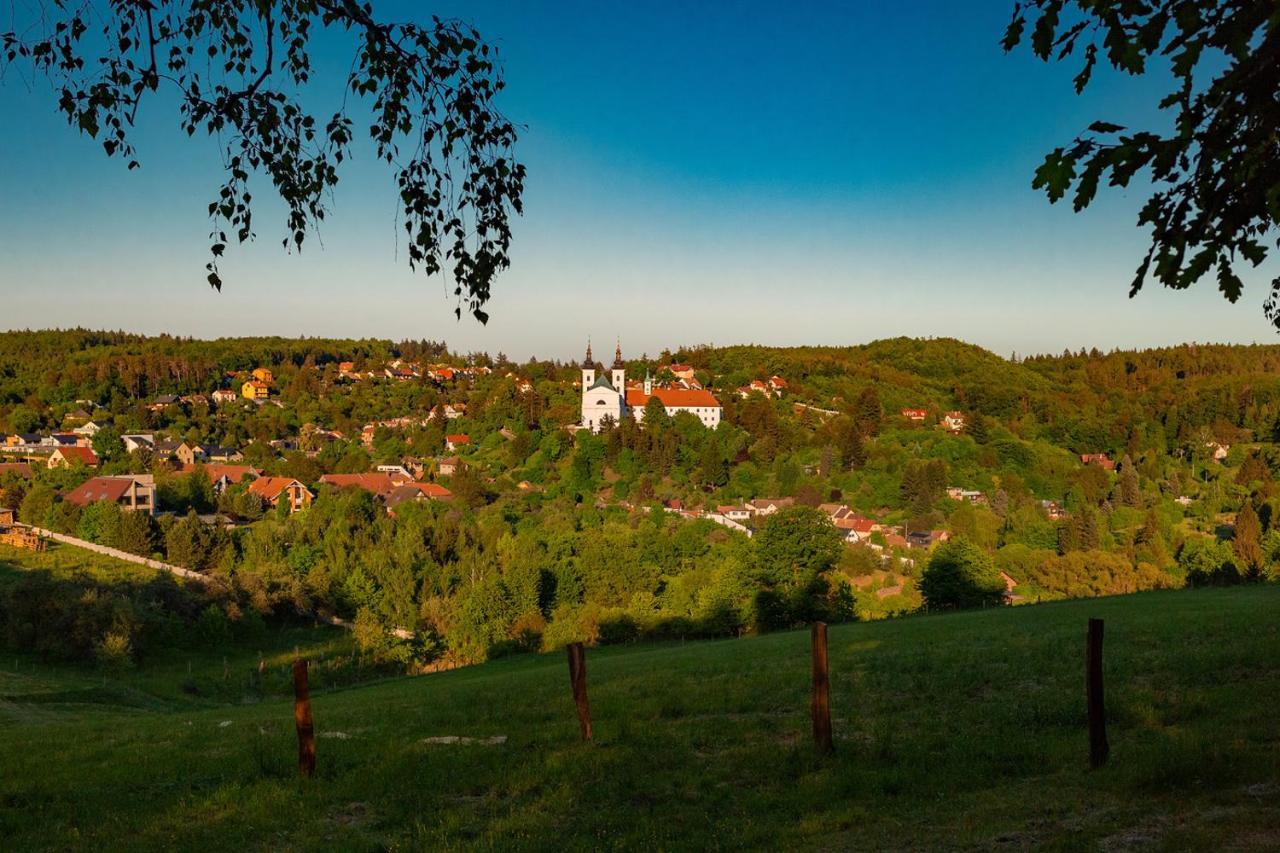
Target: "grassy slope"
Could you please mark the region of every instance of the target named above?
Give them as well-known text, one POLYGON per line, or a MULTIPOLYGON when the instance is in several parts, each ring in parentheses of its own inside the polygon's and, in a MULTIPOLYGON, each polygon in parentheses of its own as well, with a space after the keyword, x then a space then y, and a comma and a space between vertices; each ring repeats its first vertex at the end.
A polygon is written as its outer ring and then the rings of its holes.
MULTIPOLYGON (((561 655, 517 658, 449 673, 321 692, 314 697, 321 774, 307 783, 295 779, 291 704, 271 696, 248 705, 172 699, 180 691, 152 689, 150 702, 65 701, 67 690, 100 682, 99 674, 0 660, 0 835, 16 848, 502 848, 933 847, 1133 847, 1274 847, 1280 843, 1280 680, 1279 587, 1143 595, 837 627, 830 634, 838 754, 826 761, 812 756, 807 729, 808 636, 803 631, 735 641, 591 650, 587 659, 597 743, 579 743, 561 655), (1086 771, 1081 662, 1085 619, 1105 616, 1113 762, 1101 772, 1086 771), (426 745, 425 736, 509 736, 502 746, 426 745)), ((162 663, 152 681, 186 677, 162 663)))

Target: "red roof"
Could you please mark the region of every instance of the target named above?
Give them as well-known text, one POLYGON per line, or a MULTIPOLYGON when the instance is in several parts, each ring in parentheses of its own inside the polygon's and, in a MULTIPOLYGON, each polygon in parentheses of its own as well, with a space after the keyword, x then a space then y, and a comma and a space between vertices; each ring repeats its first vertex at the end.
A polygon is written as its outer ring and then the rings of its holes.
POLYGON ((710 392, 703 390, 669 389, 655 388, 651 395, 646 395, 642 389, 627 389, 626 396, 627 405, 631 408, 636 409, 643 408, 651 397, 655 397, 667 408, 679 407, 692 408, 720 408, 720 404, 710 392))
POLYGON ((425 496, 429 498, 440 499, 446 499, 452 497, 452 492, 446 488, 440 485, 435 483, 415 481, 410 483, 405 483, 403 487, 410 488, 415 488, 425 496))
POLYGON ((453 444, 467 444, 471 442, 468 434, 451 434, 446 436, 446 442, 453 444))
POLYGON ((370 473, 342 474, 326 474, 321 477, 320 482, 340 488, 355 487, 378 494, 384 495, 390 493, 395 486, 389 474, 382 472, 372 472, 370 473))
POLYGON ((0 476, 7 474, 15 474, 26 479, 30 479, 34 476, 31 467, 26 463, 0 463, 0 476))
POLYGON ((303 485, 296 480, 288 477, 262 477, 252 482, 247 491, 269 501, 274 501, 289 487, 294 484, 303 485))
POLYGON ((230 484, 240 484, 246 477, 255 478, 260 476, 260 470, 248 465, 232 465, 216 463, 207 463, 202 466, 192 465, 183 465, 180 472, 186 474, 193 473, 198 467, 202 467, 211 482, 216 483, 225 476, 230 484))
POLYGON ((69 462, 79 461, 88 466, 96 466, 99 460, 91 448, 75 446, 65 446, 57 449, 56 453, 60 453, 63 458, 69 462))
POLYGON ((133 479, 126 477, 96 477, 89 480, 70 492, 64 497, 64 501, 80 506, 85 506, 91 503, 102 501, 116 502, 126 495, 133 484, 133 479))

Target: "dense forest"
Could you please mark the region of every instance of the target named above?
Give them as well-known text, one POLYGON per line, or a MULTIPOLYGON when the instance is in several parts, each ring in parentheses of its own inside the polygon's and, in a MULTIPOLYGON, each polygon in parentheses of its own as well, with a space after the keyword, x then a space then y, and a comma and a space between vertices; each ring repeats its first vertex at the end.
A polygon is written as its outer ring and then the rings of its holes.
POLYGON ((442 666, 581 639, 616 643, 644 636, 725 636, 824 619, 880 618, 920 609, 1109 594, 1166 586, 1263 581, 1279 575, 1280 346, 1191 345, 1135 352, 1085 351, 1007 359, 959 341, 898 339, 845 348, 694 347, 628 360, 628 374, 673 382, 672 364, 683 364, 723 403, 723 423, 711 431, 691 416, 647 409, 643 427, 628 418, 597 435, 571 429, 579 416, 579 364, 453 353, 441 342, 307 339, 185 339, 75 330, 0 334, 0 430, 17 435, 63 431, 87 415, 104 427, 92 438, 100 470, 76 466, 0 474, 3 500, 22 520, 219 575, 228 582, 216 605, 233 622, 257 614, 320 610, 355 619, 362 644, 387 659, 442 666), (209 478, 145 451, 125 452, 121 436, 139 434, 237 449, 260 473, 297 479, 317 496, 298 514, 265 506, 241 483, 216 492, 209 478), (324 474, 369 472, 379 465, 406 465, 449 488, 452 499, 399 505, 393 515, 375 493, 320 484, 324 474), (155 519, 105 503, 80 507, 62 498, 91 475, 152 473, 162 511, 155 519), (263 366, 273 371, 269 398, 213 404, 207 397, 263 366), (778 512, 726 526, 707 518, 717 509, 767 497, 788 504, 778 512), (835 508, 876 525, 851 542, 835 508), (740 395, 737 389, 783 377, 785 390, 740 395), (449 434, 466 434, 470 443, 446 454, 449 434), (947 413, 963 415, 963 428, 942 429, 947 413), (397 627, 413 630, 412 641, 387 633, 397 627))

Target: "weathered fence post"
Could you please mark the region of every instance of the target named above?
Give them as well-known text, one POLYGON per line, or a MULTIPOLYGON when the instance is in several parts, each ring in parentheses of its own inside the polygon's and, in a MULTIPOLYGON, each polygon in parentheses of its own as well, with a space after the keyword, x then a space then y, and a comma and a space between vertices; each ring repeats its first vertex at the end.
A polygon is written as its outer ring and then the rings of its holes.
POLYGON ((567 646, 570 680, 580 726, 582 738, 587 741, 592 741, 592 726, 586 684, 586 675, 585 654, 583 644, 575 642, 567 646))
POLYGON ((817 751, 822 754, 830 754, 834 750, 830 709, 828 661, 827 626, 824 622, 815 622, 811 628, 812 651, 812 681, 811 708, 814 740, 817 751))
POLYGON ((1102 659, 1104 623, 1102 619, 1089 618, 1086 648, 1086 697, 1087 701, 1091 767, 1098 768, 1107 762, 1109 755, 1109 746, 1106 733, 1102 659))
POLYGON ((311 777, 315 771, 316 754, 314 732, 308 689, 308 666, 306 660, 299 658, 293 662, 293 677, 295 696, 295 722, 298 740, 298 760, 300 774, 304 777, 311 777))

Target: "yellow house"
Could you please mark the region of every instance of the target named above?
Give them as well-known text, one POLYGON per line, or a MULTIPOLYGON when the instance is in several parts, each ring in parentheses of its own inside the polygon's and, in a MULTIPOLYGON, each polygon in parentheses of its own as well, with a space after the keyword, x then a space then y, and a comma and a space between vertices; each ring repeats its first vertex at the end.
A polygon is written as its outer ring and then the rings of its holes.
POLYGON ((247 381, 242 385, 242 394, 244 398, 252 400, 265 399, 269 396, 269 389, 267 384, 256 379, 247 381))
POLYGON ((252 370, 252 376, 260 382, 269 384, 274 381, 273 374, 270 369, 260 367, 252 370))

